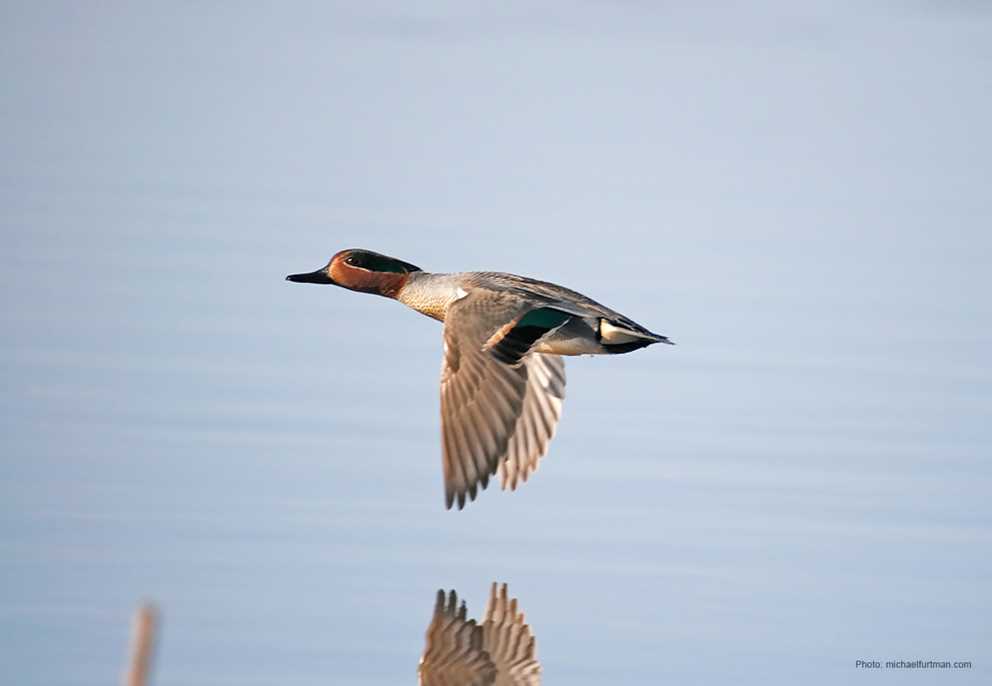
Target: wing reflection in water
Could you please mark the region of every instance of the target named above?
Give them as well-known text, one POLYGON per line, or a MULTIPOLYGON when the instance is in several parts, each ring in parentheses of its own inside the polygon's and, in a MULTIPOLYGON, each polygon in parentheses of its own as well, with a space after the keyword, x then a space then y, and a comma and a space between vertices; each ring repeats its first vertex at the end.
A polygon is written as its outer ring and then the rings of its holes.
POLYGON ((447 596, 443 590, 438 591, 433 617, 426 633, 426 646, 418 669, 421 686, 539 686, 541 669, 535 654, 535 639, 518 608, 516 599, 509 599, 506 584, 493 583, 484 619, 479 623, 467 618, 467 609, 463 600, 459 606, 457 594, 453 589, 447 596))

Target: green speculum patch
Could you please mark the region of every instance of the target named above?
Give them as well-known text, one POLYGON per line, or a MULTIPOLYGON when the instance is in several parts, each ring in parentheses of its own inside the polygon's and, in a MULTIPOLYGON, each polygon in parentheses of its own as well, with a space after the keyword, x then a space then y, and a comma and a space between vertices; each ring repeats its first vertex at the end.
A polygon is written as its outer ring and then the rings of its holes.
POLYGON ((561 325, 572 316, 561 311, 549 308, 540 308, 531 311, 524 315, 517 324, 518 327, 534 327, 549 330, 561 325))
POLYGON ((565 323, 572 316, 563 312, 549 308, 540 308, 529 312, 518 321, 491 350, 492 355, 501 362, 512 365, 517 364, 530 351, 531 346, 549 331, 565 323))

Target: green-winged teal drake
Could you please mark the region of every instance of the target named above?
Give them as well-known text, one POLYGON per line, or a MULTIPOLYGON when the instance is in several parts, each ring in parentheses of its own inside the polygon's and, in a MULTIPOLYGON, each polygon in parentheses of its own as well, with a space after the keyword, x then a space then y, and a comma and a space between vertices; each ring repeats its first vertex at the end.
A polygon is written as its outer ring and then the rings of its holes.
POLYGON ((288 281, 336 285, 353 290, 389 297, 444 323, 441 383, 442 449, 446 508, 457 502, 459 510, 488 485, 489 477, 499 471, 503 488, 514 489, 535 470, 555 431, 564 398, 565 378, 563 355, 627 353, 656 343, 672 343, 667 337, 655 334, 632 320, 575 291, 551 283, 500 272, 427 273, 410 263, 367 250, 350 249, 337 252, 326 265, 313 272, 286 276, 288 281))

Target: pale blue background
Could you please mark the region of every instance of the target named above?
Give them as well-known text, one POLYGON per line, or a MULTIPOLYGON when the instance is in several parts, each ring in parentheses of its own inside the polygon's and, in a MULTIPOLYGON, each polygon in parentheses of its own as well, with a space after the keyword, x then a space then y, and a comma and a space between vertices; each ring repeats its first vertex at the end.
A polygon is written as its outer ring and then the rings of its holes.
POLYGON ((411 684, 437 587, 457 588, 478 616, 492 579, 508 581, 534 628, 547 684, 991 683, 992 469, 990 462, 992 179, 992 14, 986 2, 860 3, 692 3, 452 3, 417 9, 365 3, 5 3, 0 11, 0 218, 3 232, 0 433, 0 650, 5 684, 106 684, 119 678, 131 611, 143 597, 158 601, 166 618, 156 684, 411 684), (513 495, 491 489, 463 513, 443 511, 438 434, 439 326, 393 303, 336 289, 284 283, 284 274, 315 268, 350 245, 377 249, 434 270, 502 269, 558 281, 587 293, 680 343, 619 357, 568 360, 569 393, 558 435, 535 480, 513 495), (858 673, 857 658, 974 660, 971 672, 858 673))

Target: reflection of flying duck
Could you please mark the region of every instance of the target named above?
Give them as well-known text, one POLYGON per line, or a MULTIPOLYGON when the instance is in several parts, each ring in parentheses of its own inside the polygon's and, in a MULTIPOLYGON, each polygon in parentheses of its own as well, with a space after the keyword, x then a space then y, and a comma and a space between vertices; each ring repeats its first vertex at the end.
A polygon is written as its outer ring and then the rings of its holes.
POLYGON ((539 686, 541 669, 535 655, 535 639, 517 606, 517 599, 508 599, 507 586, 493 583, 485 616, 481 623, 468 619, 464 601, 459 605, 456 592, 452 590, 447 596, 443 590, 438 591, 433 617, 426 633, 426 646, 418 669, 421 686, 539 686))
POLYGON ((327 265, 311 273, 288 275, 288 281, 327 284, 396 299, 417 311, 444 323, 441 387, 442 447, 446 508, 457 502, 459 509, 488 485, 489 478, 499 470, 503 487, 514 489, 535 470, 555 431, 564 397, 565 379, 563 355, 627 353, 656 343, 672 343, 665 336, 657 335, 623 315, 579 293, 551 283, 500 272, 426 273, 410 263, 366 250, 351 249, 338 252, 327 265))

